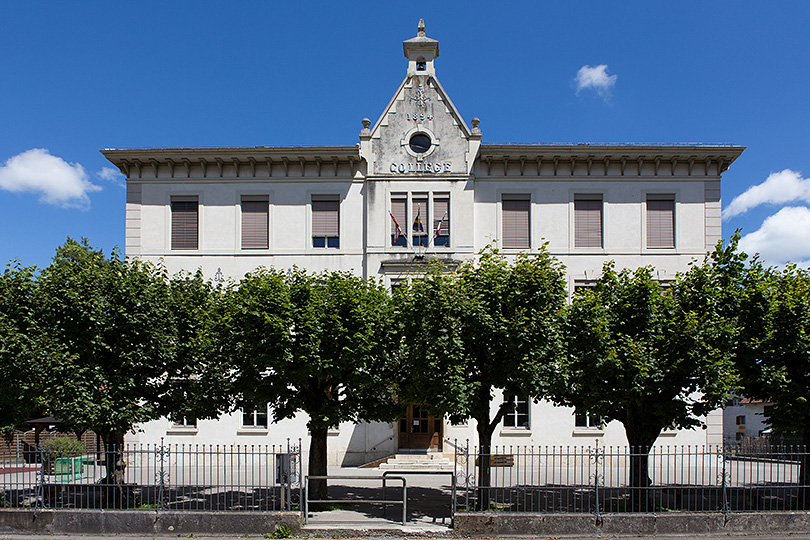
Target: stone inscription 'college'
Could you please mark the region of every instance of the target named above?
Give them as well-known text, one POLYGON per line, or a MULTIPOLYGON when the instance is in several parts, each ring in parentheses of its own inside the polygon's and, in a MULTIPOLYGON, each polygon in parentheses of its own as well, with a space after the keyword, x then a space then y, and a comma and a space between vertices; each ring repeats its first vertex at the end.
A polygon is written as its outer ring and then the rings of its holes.
POLYGON ((451 162, 440 162, 434 163, 417 161, 419 162, 399 163, 390 163, 390 172, 395 173, 407 174, 408 173, 427 173, 438 174, 451 172, 452 168, 451 162))

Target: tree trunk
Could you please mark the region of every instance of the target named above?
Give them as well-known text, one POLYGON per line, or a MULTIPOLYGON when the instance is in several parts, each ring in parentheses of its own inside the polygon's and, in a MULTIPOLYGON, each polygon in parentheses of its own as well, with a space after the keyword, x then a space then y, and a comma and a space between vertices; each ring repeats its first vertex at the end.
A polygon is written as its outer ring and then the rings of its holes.
POLYGON ((490 425, 490 420, 488 414, 486 417, 476 418, 478 438, 478 510, 488 510, 490 506, 491 496, 491 441, 493 430, 490 425))
POLYGON ((99 481, 104 487, 103 494, 104 506, 117 508, 126 506, 127 497, 124 491, 124 472, 126 467, 124 457, 124 431, 110 431, 102 434, 102 439, 104 444, 105 464, 105 476, 99 481))
MULTIPOLYGON (((328 428, 319 428, 310 427, 311 436, 308 471, 309 476, 327 476, 327 438, 328 428)), ((307 496, 311 499, 316 499, 325 500, 327 497, 327 480, 310 480, 309 485, 310 492, 307 496)))
POLYGON ((638 426, 628 422, 625 426, 630 452, 629 471, 630 502, 632 511, 650 511, 649 498, 650 491, 648 488, 653 484, 649 475, 649 451, 660 433, 660 429, 652 428, 648 426, 638 426))

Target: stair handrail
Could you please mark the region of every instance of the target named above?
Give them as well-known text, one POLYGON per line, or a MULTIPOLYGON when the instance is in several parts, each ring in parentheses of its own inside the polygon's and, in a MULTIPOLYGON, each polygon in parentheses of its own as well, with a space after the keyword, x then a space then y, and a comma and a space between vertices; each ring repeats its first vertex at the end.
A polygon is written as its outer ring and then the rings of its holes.
POLYGON ((391 435, 374 445, 370 448, 370 451, 374 451, 377 450, 378 446, 388 441, 393 440, 393 435, 391 435))

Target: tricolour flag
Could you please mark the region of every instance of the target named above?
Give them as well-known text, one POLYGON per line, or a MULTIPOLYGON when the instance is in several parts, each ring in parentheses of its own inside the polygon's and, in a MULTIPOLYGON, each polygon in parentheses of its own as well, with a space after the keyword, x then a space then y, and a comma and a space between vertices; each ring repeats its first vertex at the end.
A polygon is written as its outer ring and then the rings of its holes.
POLYGON ((398 222, 394 216, 392 212, 389 211, 389 214, 395 225, 395 237, 393 241, 395 244, 401 236, 405 236, 398 222))
POLYGON ((448 214, 449 213, 445 212, 442 218, 437 222, 432 240, 435 241, 436 239, 439 235, 440 234, 443 222, 448 218, 448 214))

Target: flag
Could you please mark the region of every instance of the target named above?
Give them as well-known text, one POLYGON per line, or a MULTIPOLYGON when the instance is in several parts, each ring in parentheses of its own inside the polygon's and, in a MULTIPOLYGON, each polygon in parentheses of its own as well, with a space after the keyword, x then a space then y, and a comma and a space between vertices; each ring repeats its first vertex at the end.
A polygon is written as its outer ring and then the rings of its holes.
POLYGON ((437 222, 432 240, 433 240, 434 242, 441 232, 442 224, 446 219, 447 219, 448 215, 446 211, 445 213, 441 219, 437 222))
POLYGON ((404 234, 399 224, 393 214, 389 211, 389 214, 394 223, 396 232, 395 233, 395 237, 392 243, 396 243, 400 237, 404 235, 404 234))
POLYGON ((414 233, 424 233, 424 227, 421 218, 421 207, 418 207, 416 216, 414 220, 412 229, 414 233))

